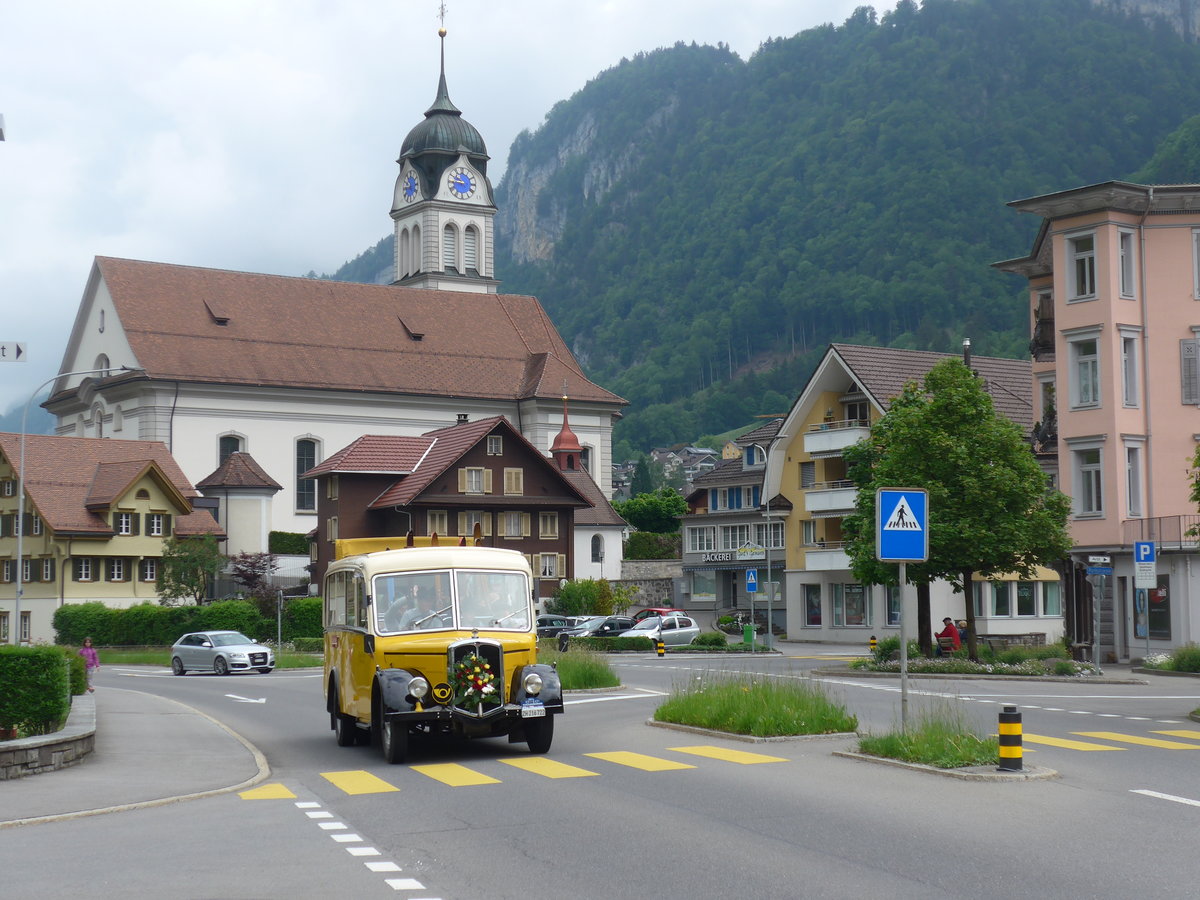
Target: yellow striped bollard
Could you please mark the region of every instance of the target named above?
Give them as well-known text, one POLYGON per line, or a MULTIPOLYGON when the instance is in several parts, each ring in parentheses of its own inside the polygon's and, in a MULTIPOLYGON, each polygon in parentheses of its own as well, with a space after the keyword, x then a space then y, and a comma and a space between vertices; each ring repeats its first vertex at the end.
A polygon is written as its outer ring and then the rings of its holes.
POLYGON ((877 648, 878 641, 875 635, 871 635, 869 642, 869 649, 872 654, 874 654, 877 648))
POLYGON ((1023 763, 1022 732, 1022 717, 1015 706, 1005 706, 999 715, 998 732, 999 765, 996 771, 1007 772, 1017 772, 1022 770, 1023 763))
POLYGON ((656 641, 656 651, 658 656, 661 657, 665 656, 665 643, 660 636, 656 641))

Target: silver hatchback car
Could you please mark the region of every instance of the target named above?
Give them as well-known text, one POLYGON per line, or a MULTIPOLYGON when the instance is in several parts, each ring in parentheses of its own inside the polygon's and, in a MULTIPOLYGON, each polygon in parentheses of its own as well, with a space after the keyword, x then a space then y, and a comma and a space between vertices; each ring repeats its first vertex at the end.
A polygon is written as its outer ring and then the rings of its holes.
POLYGON ((701 630, 695 620, 683 615, 668 615, 663 617, 651 616, 643 619, 631 629, 621 633, 620 637, 648 637, 654 642, 661 638, 665 646, 684 646, 689 644, 700 634, 701 630))
POLYGON ((234 671, 256 670, 264 674, 271 672, 276 664, 272 649, 255 641, 236 631, 208 631, 186 634, 176 641, 172 648, 171 669, 178 677, 189 671, 213 672, 219 675, 227 675, 234 671))

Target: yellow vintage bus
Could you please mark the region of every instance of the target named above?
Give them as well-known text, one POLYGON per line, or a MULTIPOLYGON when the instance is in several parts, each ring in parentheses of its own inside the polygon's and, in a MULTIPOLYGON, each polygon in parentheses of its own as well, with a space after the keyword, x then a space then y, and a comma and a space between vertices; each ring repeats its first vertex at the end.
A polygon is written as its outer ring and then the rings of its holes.
POLYGON ((338 541, 336 557, 324 577, 324 682, 331 727, 340 746, 376 742, 388 763, 404 762, 413 735, 448 734, 466 738, 507 736, 510 742, 525 742, 534 754, 550 751, 555 716, 563 712, 561 684, 555 668, 536 662, 536 637, 532 601, 532 573, 526 557, 517 551, 477 546, 437 546, 436 537, 413 540, 373 539, 338 541), (402 548, 375 550, 378 545, 402 548))

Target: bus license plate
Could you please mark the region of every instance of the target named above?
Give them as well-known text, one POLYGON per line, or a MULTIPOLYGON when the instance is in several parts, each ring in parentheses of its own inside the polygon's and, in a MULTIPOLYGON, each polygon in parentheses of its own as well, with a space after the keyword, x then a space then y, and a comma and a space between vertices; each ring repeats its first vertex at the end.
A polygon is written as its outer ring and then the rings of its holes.
POLYGON ((535 717, 544 717, 546 713, 545 707, 541 705, 523 705, 521 709, 521 714, 522 718, 535 717))

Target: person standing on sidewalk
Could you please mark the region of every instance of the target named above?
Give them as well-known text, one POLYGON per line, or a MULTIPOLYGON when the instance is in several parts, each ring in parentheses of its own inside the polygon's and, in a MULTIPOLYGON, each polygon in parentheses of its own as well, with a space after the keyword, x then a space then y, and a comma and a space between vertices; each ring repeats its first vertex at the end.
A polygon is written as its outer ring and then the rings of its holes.
POLYGON ((100 667, 97 651, 93 646, 91 637, 85 637, 82 648, 78 652, 85 662, 88 692, 94 692, 94 679, 95 673, 100 667))

